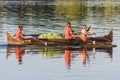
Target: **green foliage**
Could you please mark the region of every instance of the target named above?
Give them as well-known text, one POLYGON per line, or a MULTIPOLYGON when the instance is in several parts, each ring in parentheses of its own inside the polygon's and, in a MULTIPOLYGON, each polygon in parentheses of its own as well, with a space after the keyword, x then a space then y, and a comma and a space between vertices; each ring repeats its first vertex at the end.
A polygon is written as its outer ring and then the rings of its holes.
POLYGON ((63 39, 63 36, 59 33, 47 33, 45 34, 41 34, 37 37, 40 39, 63 39))

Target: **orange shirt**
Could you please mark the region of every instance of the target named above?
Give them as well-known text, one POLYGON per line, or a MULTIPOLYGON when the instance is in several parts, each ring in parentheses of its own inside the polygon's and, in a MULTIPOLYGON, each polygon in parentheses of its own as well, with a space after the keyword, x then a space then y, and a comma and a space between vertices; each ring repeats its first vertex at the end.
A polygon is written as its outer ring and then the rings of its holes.
POLYGON ((65 39, 73 39, 73 38, 70 33, 71 31, 70 27, 67 25, 64 29, 65 35, 65 39))
POLYGON ((16 31, 16 39, 19 40, 21 39, 21 31, 22 30, 18 29, 16 31))

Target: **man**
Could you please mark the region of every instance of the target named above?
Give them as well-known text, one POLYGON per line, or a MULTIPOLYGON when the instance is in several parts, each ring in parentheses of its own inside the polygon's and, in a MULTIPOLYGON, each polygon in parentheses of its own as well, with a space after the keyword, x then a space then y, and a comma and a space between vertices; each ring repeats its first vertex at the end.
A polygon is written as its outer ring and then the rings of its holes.
POLYGON ((86 25, 83 25, 80 38, 84 41, 86 41, 86 40, 88 36, 86 29, 87 28, 86 25))
POLYGON ((16 38, 17 40, 21 40, 22 38, 22 30, 23 26, 24 25, 20 24, 19 23, 18 28, 16 31, 16 38))
POLYGON ((86 39, 87 39, 89 35, 95 35, 96 33, 89 34, 87 33, 91 27, 91 25, 88 29, 87 31, 87 26, 85 25, 83 25, 80 38, 84 41, 86 41, 86 39))
POLYGON ((72 23, 68 22, 64 29, 65 37, 65 39, 74 39, 73 35, 72 37, 71 34, 73 34, 72 30, 71 29, 71 24, 72 23))

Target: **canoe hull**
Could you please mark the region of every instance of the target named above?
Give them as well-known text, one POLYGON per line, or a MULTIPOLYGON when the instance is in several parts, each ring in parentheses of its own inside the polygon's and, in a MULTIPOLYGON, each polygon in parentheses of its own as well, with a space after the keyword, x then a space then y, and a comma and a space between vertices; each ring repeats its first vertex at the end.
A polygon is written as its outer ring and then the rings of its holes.
POLYGON ((111 31, 107 34, 109 35, 102 36, 102 37, 90 38, 86 41, 82 41, 79 37, 75 39, 69 39, 71 40, 65 39, 28 39, 17 41, 19 40, 17 40, 8 33, 9 32, 6 33, 7 37, 7 41, 8 45, 13 45, 11 46, 15 45, 20 46, 28 45, 32 45, 47 46, 54 46, 61 45, 59 46, 64 45, 64 46, 67 45, 80 45, 89 46, 93 46, 108 45, 112 45, 112 39, 113 35, 112 37, 112 31, 111 31))

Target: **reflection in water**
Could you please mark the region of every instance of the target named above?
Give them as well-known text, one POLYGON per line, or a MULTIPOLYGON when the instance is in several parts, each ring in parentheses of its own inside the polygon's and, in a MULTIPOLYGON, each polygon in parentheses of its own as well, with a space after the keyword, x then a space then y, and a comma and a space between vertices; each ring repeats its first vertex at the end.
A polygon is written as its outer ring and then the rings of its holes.
POLYGON ((21 49, 18 45, 16 48, 16 58, 19 64, 22 64, 22 54, 21 56, 22 52, 21 54, 21 49))
MULTIPOLYGON (((80 54, 81 57, 82 65, 86 65, 86 61, 87 59, 89 63, 89 57, 87 53, 87 50, 84 48, 81 49, 77 50, 76 54, 73 53, 72 52, 70 49, 65 50, 64 56, 65 66, 68 68, 66 69, 70 69, 71 63, 72 60, 70 59, 73 59, 75 55, 77 54, 78 57, 80 54)), ((94 54, 94 53, 93 52, 93 54, 94 54)))
POLYGON ((69 50, 65 50, 64 58, 65 64, 68 69, 70 69, 71 59, 71 51, 69 50))
MULTIPOLYGON (((3 5, 1 5, 1 11, 3 8, 3 13, 5 8, 6 10, 7 8, 7 13, 4 17, 4 14, 2 17, 3 19, 6 15, 7 16, 9 21, 9 18, 15 18, 11 21, 16 21, 16 18, 19 23, 19 20, 26 22, 25 24, 27 24, 27 20, 31 25, 31 21, 32 19, 32 23, 35 27, 35 23, 37 25, 42 25, 39 23, 44 23, 48 21, 54 20, 61 21, 61 20, 64 21, 68 20, 75 21, 81 21, 86 19, 91 20, 89 19, 93 18, 92 20, 96 21, 95 20, 100 18, 102 14, 102 18, 106 19, 104 20, 108 20, 111 18, 111 14, 114 19, 116 13, 115 12, 115 11, 120 9, 118 8, 120 7, 116 8, 117 6, 114 4, 118 2, 113 2, 113 0, 106 0, 104 3, 99 1, 95 1, 98 2, 96 3, 91 2, 93 1, 79 0, 69 0, 71 1, 65 0, 52 0, 48 1, 41 0, 43 1, 35 2, 33 3, 36 5, 29 5, 21 4, 22 3, 26 3, 27 4, 27 0, 26 2, 21 1, 19 4, 15 1, 16 2, 8 2, 7 4, 3 5), (98 3, 99 3, 100 4, 96 4, 98 3), (69 5, 68 3, 69 1, 69 5), (49 20, 48 18, 49 16, 49 20), (37 21, 38 20, 40 21, 37 21), (46 21, 43 21, 44 20, 46 21)), ((29 0, 28 2, 30 2, 29 0)), ((15 24, 14 22, 13 24, 15 24)), ((46 24, 42 24, 44 25, 46 24)))
POLYGON ((80 55, 82 60, 82 64, 85 65, 86 65, 86 59, 88 56, 86 49, 83 48, 80 52, 80 55))
POLYGON ((25 53, 25 50, 20 47, 21 46, 17 46, 15 47, 8 47, 7 49, 7 53, 6 58, 7 58, 13 53, 15 53, 16 59, 19 65, 23 64, 22 63, 22 57, 25 53))
MULTIPOLYGON (((81 8, 81 6, 76 3, 79 3, 80 2, 80 0, 76 0, 75 2, 74 0, 70 0, 68 5, 68 1, 62 0, 61 1, 58 0, 55 0, 55 2, 56 4, 60 4, 55 6, 55 11, 59 17, 59 16, 64 19, 62 19, 67 21, 67 20, 75 20, 78 19, 78 16, 80 16, 80 14, 79 11, 84 10, 84 8, 81 8), (60 2, 61 2, 61 5, 60 2)), ((85 16, 83 16, 84 18, 85 16)), ((85 14, 82 14, 85 15, 85 14)), ((82 16, 82 15, 81 15, 82 16)))
POLYGON ((65 67, 66 65, 67 69, 70 69, 72 63, 72 59, 75 58, 76 58, 76 53, 78 57, 79 56, 80 56, 82 65, 85 67, 88 63, 89 66, 93 60, 94 62, 95 58, 95 54, 98 52, 103 52, 108 53, 110 58, 112 59, 112 48, 98 48, 92 47, 94 48, 81 48, 77 49, 69 48, 71 49, 66 49, 64 55, 64 59, 65 67), (73 52, 76 51, 75 53, 73 52))
POLYGON ((109 54, 109 56, 112 60, 112 48, 78 48, 70 47, 66 48, 60 47, 59 48, 55 47, 49 47, 45 48, 41 47, 23 47, 18 46, 14 47, 8 47, 7 50, 7 58, 13 53, 15 54, 17 62, 19 63, 17 64, 22 64, 22 56, 25 55, 29 55, 29 53, 36 54, 44 55, 42 56, 46 59, 59 58, 63 58, 62 54, 63 56, 64 54, 64 63, 68 70, 69 69, 70 69, 72 62, 73 59, 76 58, 77 58, 77 55, 81 60, 81 64, 85 66, 85 65, 90 64, 91 60, 94 60, 95 58, 95 54, 98 53, 103 52, 109 54), (28 52, 25 52, 26 51, 28 52), (28 54, 25 54, 26 53, 28 54))
POLYGON ((61 48, 51 47, 47 47, 43 48, 38 52, 44 56, 44 58, 48 59, 53 58, 60 58, 60 56, 62 53, 62 52, 61 48))
MULTIPOLYGON (((107 32, 109 28, 113 27, 114 33, 114 39, 119 39, 120 41, 120 37, 115 37, 116 35, 119 36, 120 32, 120 26, 119 28, 120 20, 120 0, 38 0, 41 2, 36 2, 35 5, 32 1, 37 1, 35 0, 28 0, 32 4, 28 6, 25 2, 26 5, 19 5, 15 3, 14 5, 12 4, 4 5, 0 1, 0 36, 1 38, 0 43, 5 43, 6 39, 5 38, 5 32, 9 32, 13 34, 14 34, 18 24, 21 23, 24 25, 24 29, 23 33, 29 34, 34 33, 34 34, 39 33, 53 32, 54 31, 62 33, 64 25, 65 25, 67 20, 70 20, 71 22, 74 26, 72 27, 74 31, 80 31, 81 25, 84 24, 88 25, 92 24, 94 29, 98 34, 96 35, 98 36, 107 32), (49 1, 51 2, 46 2, 49 1)), ((7 80, 12 78, 16 80, 23 79, 23 80, 27 79, 29 80, 33 78, 36 79, 40 79, 47 80, 49 79, 54 80, 56 79, 55 75, 56 76, 60 79, 57 80, 69 80, 73 79, 80 80, 80 79, 85 80, 85 79, 90 80, 94 79, 101 80, 101 79, 114 80, 116 77, 119 78, 118 74, 116 73, 119 73, 119 61, 119 54, 116 54, 117 53, 119 52, 119 48, 120 46, 118 44, 118 48, 113 50, 115 54, 113 57, 112 54, 112 49, 99 49, 95 48, 95 52, 92 51, 92 49, 86 49, 87 52, 86 63, 85 65, 82 64, 82 59, 79 53, 83 50, 81 49, 75 49, 70 50, 70 55, 68 55, 68 59, 70 56, 69 68, 72 68, 71 72, 66 72, 63 68, 64 66, 68 67, 65 65, 64 58, 65 54, 63 49, 55 50, 57 49, 49 49, 39 48, 35 49, 35 47, 31 48, 31 49, 24 47, 20 47, 21 51, 22 49, 25 49, 21 52, 21 57, 25 56, 22 59, 22 63, 23 65, 21 66, 25 69, 22 70, 24 71, 18 72, 14 69, 17 67, 13 65, 16 63, 16 47, 8 47, 7 49, 8 51, 7 56, 9 59, 7 60, 9 63, 0 62, 4 64, 0 66, 1 70, 1 80, 7 80), (91 68, 87 68, 88 64, 94 65, 96 65, 91 68), (115 58, 113 62, 111 63, 108 61, 114 57, 115 58), (26 55, 25 53, 24 55, 24 50, 27 50, 26 55), (84 69, 80 66, 87 66, 84 69), (92 64, 93 61, 98 64, 92 64), (6 74, 12 74, 7 76, 6 78, 6 74), (12 63, 10 62, 14 60, 14 62, 12 63), (98 61, 103 61, 102 63, 98 61), (28 74, 29 75, 24 75, 24 74, 28 74), (27 64, 25 63, 27 60, 27 64), (80 69, 82 68, 83 70, 80 69), (55 74, 58 73, 60 74, 55 74), (41 74, 43 75, 38 75, 41 74), (105 77, 100 77, 103 76, 105 77)), ((6 52, 5 51, 4 49, 1 49, 1 52, 0 59, 5 57, 1 54, 6 52)), ((113 40, 115 44, 119 43, 119 41, 117 41, 113 40)), ((16 0, 11 0, 12 3, 16 0)), ((28 1, 24 0, 18 0, 20 1, 28 1)), ((7 0, 1 0, 4 1, 9 1, 7 0)))

